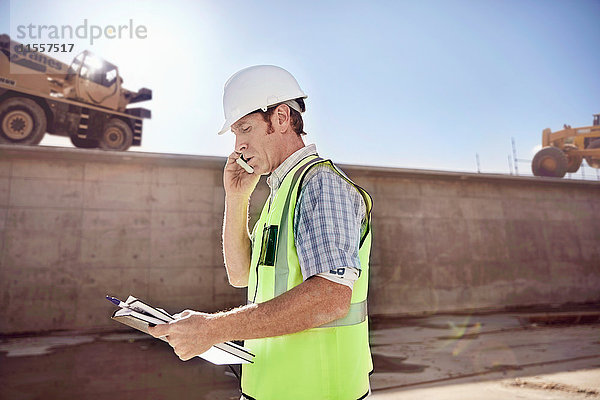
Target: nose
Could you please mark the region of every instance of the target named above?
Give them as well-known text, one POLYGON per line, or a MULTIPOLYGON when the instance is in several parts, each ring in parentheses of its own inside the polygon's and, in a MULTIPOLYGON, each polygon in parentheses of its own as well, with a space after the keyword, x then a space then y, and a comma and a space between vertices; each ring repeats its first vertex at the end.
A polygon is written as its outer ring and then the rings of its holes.
POLYGON ((235 147, 235 151, 241 153, 243 153, 247 148, 247 142, 240 136, 242 135, 236 135, 235 147))

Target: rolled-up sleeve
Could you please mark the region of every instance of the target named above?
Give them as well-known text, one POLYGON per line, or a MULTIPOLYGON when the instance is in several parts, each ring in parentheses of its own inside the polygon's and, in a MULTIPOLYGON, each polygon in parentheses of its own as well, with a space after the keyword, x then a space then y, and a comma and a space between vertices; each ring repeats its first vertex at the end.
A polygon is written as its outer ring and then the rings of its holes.
POLYGON ((342 268, 354 268, 360 271, 360 262, 358 253, 361 231, 365 215, 365 208, 364 201, 357 190, 329 167, 325 165, 319 165, 309 172, 303 185, 295 212, 294 229, 295 242, 304 281, 315 274, 333 271, 342 268))

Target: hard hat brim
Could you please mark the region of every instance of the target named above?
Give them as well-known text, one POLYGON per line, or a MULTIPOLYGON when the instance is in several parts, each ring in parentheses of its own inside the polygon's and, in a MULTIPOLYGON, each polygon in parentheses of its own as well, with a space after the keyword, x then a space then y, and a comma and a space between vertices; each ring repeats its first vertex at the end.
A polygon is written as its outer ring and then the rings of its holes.
POLYGON ((233 123, 234 122, 227 121, 226 120, 221 129, 218 133, 218 135, 221 135, 225 133, 230 130, 230 128, 233 123))

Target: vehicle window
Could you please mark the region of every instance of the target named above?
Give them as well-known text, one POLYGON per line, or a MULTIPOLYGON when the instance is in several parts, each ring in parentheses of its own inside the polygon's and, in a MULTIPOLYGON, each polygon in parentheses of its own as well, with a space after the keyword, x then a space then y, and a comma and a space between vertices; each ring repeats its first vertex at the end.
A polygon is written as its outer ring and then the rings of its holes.
POLYGON ((81 53, 75 57, 70 66, 67 73, 68 75, 75 74, 77 73, 82 62, 83 58, 83 53, 81 53))
POLYGON ((112 86, 115 82, 118 74, 116 67, 94 56, 87 56, 85 59, 81 68, 81 76, 86 79, 103 86, 108 87, 112 86))
POLYGON ((117 75, 117 68, 113 68, 109 70, 104 74, 104 78, 102 83, 104 86, 109 87, 113 85, 116 81, 117 75))
POLYGON ((86 65, 84 65, 81 69, 81 76, 86 79, 98 84, 102 84, 102 76, 101 72, 86 65))

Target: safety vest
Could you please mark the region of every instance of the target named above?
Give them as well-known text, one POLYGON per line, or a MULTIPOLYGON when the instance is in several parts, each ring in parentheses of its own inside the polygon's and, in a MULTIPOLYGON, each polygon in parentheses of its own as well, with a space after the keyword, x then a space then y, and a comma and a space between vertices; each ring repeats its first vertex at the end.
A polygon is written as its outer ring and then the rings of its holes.
POLYGON ((352 400, 365 398, 369 391, 369 375, 372 371, 372 363, 368 340, 367 297, 371 240, 370 220, 372 201, 368 193, 350 180, 329 161, 314 156, 308 156, 301 161, 287 174, 273 198, 266 202, 252 233, 252 253, 248 289, 248 302, 262 303, 282 294, 303 282, 299 261, 295 245, 293 228, 294 212, 304 177, 310 168, 322 163, 330 167, 358 190, 365 200, 366 207, 367 229, 362 233, 359 248, 361 271, 359 278, 354 284, 349 313, 344 317, 319 327, 288 335, 259 339, 247 340, 245 344, 255 356, 253 364, 243 364, 242 369, 242 392, 248 399, 265 400, 294 400, 298 399, 325 400, 352 400))

